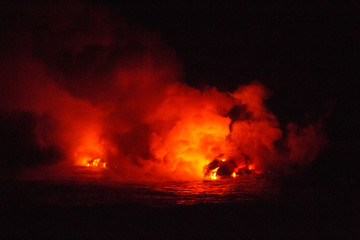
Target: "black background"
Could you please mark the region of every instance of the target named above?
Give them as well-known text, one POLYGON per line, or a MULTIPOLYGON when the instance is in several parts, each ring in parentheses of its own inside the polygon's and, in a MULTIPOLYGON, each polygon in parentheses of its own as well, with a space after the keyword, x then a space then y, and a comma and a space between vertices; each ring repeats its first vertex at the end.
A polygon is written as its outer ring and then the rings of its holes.
POLYGON ((359 2, 339 1, 335 2, 323 1, 298 2, 276 1, 158 1, 154 2, 144 1, 137 2, 101 1, 92 0, 91 3, 108 6, 124 17, 130 26, 140 26, 160 34, 165 43, 174 48, 183 66, 185 75, 184 79, 189 85, 200 88, 208 86, 215 86, 222 91, 232 91, 240 84, 245 84, 255 80, 262 82, 272 94, 267 103, 284 128, 286 123, 293 122, 303 125, 316 121, 320 118, 329 115, 324 124, 326 134, 329 141, 328 147, 314 165, 317 170, 331 174, 357 174, 357 169, 360 165, 357 152, 359 131, 357 114, 359 106, 358 89, 359 85, 360 41, 360 6, 359 2))

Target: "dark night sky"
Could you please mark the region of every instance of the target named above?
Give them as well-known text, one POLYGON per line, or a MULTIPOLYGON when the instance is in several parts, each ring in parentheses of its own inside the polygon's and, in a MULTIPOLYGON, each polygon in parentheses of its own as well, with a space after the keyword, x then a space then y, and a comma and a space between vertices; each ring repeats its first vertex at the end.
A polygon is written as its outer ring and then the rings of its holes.
POLYGON ((359 4, 343 3, 331 4, 326 2, 316 1, 312 3, 285 4, 253 1, 224 1, 217 3, 198 2, 189 4, 178 1, 151 3, 120 3, 116 1, 106 1, 105 5, 110 6, 121 14, 132 25, 139 25, 159 33, 167 44, 175 49, 184 66, 185 81, 194 86, 215 85, 221 90, 230 90, 236 88, 239 83, 247 83, 254 80, 260 80, 273 92, 272 105, 275 111, 281 112, 285 107, 288 118, 299 118, 298 114, 311 114, 319 112, 324 105, 345 100, 355 101, 358 72, 360 34, 359 30, 359 4))
POLYGON ((109 6, 124 16, 130 25, 139 26, 158 32, 166 43, 174 48, 184 66, 185 80, 188 84, 201 88, 207 85, 215 85, 221 90, 233 90, 237 85, 257 80, 265 84, 273 94, 267 103, 282 124, 291 121, 303 124, 316 120, 330 112, 330 116, 325 122, 325 130, 330 143, 319 165, 323 166, 322 161, 327 161, 330 172, 358 166, 358 142, 359 130, 357 113, 359 106, 359 98, 358 89, 359 85, 360 41, 360 4, 356 2, 340 1, 333 3, 326 1, 319 1, 291 3, 284 1, 277 2, 267 1, 223 1, 215 3, 204 1, 187 3, 182 1, 162 1, 155 3, 121 3, 117 1, 93 1, 109 6))
MULTIPOLYGON (((207 85, 216 86, 222 91, 233 90, 240 84, 245 84, 255 80, 262 82, 273 93, 267 104, 283 124, 292 121, 303 124, 316 120, 328 113, 332 114, 325 122, 325 129, 330 142, 329 148, 322 158, 332 157, 329 169, 334 169, 345 165, 338 159, 345 159, 355 167, 359 165, 357 161, 357 147, 359 132, 357 113, 359 99, 358 95, 360 52, 360 3, 340 1, 333 4, 326 1, 314 1, 307 3, 256 1, 220 1, 216 3, 205 1, 142 1, 138 2, 109 0, 105 1, 95 0, 83 1, 109 7, 125 19, 132 28, 140 27, 158 33, 164 42, 175 50, 183 65, 184 79, 189 85, 201 88, 207 85)), ((3 22, 4 25, 11 26, 11 22, 3 22)), ((5 6, 2 13, 7 11, 5 6)))

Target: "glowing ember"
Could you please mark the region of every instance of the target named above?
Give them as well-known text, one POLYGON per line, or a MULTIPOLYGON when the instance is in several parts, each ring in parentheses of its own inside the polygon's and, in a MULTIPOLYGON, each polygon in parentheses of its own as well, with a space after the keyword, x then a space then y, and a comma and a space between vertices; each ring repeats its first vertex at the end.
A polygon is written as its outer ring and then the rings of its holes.
POLYGON ((106 162, 103 160, 99 158, 95 159, 88 160, 86 166, 89 167, 105 168, 106 166, 106 162))
POLYGON ((239 175, 249 174, 256 173, 261 173, 261 171, 255 171, 255 169, 254 164, 249 164, 246 162, 237 161, 233 160, 228 160, 225 158, 219 158, 221 159, 216 158, 211 162, 204 168, 204 173, 205 177, 209 177, 214 180, 218 179, 219 177, 222 178, 232 177, 234 178, 239 175))
POLYGON ((216 180, 217 178, 217 171, 219 168, 219 167, 213 170, 212 171, 210 175, 210 177, 212 180, 216 180))

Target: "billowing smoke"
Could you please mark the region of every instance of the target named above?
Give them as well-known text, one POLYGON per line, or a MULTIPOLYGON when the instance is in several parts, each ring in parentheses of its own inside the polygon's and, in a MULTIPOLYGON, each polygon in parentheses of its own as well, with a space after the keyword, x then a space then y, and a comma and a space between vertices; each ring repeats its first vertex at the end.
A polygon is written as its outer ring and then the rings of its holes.
POLYGON ((266 88, 258 82, 242 85, 234 92, 219 92, 216 88, 196 89, 188 86, 181 81, 183 77, 181 66, 174 50, 162 43, 158 35, 142 29, 129 27, 125 21, 108 10, 83 4, 64 1, 54 4, 43 3, 35 6, 16 7, 6 15, 11 23, 0 26, 5 37, 2 41, 0 61, 1 129, 4 143, 1 152, 6 155, 2 168, 57 163, 61 165, 85 165, 98 158, 121 179, 202 179, 212 161, 227 161, 231 166, 231 172, 244 168, 260 171, 283 171, 308 165, 317 155, 324 142, 321 132, 321 122, 301 128, 292 123, 287 126, 287 133, 283 132, 276 118, 263 104, 268 96, 266 88))

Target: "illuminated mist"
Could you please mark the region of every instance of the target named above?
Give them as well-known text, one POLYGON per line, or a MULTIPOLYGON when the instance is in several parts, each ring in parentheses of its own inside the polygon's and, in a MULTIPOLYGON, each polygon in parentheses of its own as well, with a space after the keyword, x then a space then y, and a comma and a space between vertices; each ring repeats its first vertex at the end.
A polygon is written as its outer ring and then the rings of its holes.
MULTIPOLYGON (((227 162, 230 167, 221 176, 236 176, 241 169, 259 172, 279 171, 283 172, 306 167, 318 154, 325 142, 321 129, 321 121, 300 129, 295 123, 289 123, 283 131, 275 115, 263 104, 268 97, 268 90, 258 81, 246 85, 239 83, 238 89, 232 92, 220 92, 214 86, 199 90, 185 84, 180 62, 174 50, 162 43, 159 35, 142 29, 129 27, 126 22, 106 9, 81 4, 75 5, 63 1, 60 6, 48 5, 28 11, 26 6, 17 10, 23 17, 14 25, 4 43, 1 54, 0 91, 1 98, 0 105, 3 126, 12 126, 16 136, 27 136, 25 143, 34 148, 40 157, 24 165, 58 164, 59 168, 68 165, 107 167, 121 180, 187 180, 209 178, 214 175, 214 171, 223 168, 220 162, 227 162), (30 126, 23 134, 21 127, 15 127, 23 121, 30 126)), ((7 158, 11 159, 32 157, 21 155, 15 155, 10 151, 7 158)))

